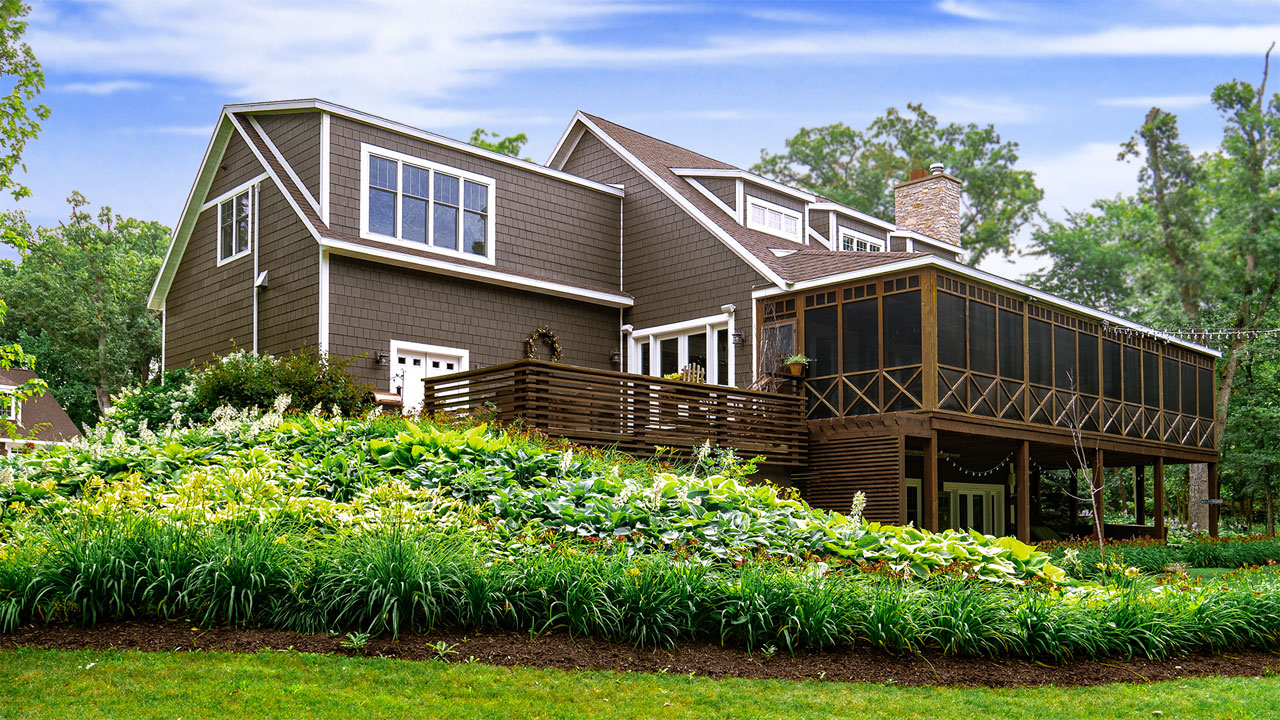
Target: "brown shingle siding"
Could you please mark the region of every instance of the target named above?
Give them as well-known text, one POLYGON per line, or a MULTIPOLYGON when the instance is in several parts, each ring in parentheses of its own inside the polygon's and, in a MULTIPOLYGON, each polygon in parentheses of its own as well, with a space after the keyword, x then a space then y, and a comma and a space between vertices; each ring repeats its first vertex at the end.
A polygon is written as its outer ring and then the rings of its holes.
POLYGON ((389 368, 375 365, 375 352, 388 349, 391 340, 469 349, 472 368, 513 361, 523 357, 523 340, 536 328, 545 324, 557 334, 563 348, 564 363, 611 370, 610 356, 619 346, 619 319, 618 310, 439 275, 338 256, 330 256, 330 349, 335 355, 358 358, 351 369, 383 391, 389 387, 389 368))
MULTIPOLYGON (((565 171, 605 183, 625 184, 624 215, 626 222, 624 290, 636 297, 636 305, 625 313, 625 321, 639 329, 719 314, 724 303, 736 304, 735 325, 748 339, 753 334, 751 288, 761 278, 702 226, 592 134, 583 136, 563 166, 565 171)), ((739 386, 751 383, 750 344, 738 348, 735 372, 739 386)))
POLYGON ((731 208, 736 209, 736 180, 725 178, 698 178, 704 186, 723 202, 731 208))
POLYGON ((312 112, 256 115, 256 119, 266 134, 298 177, 313 199, 319 201, 321 166, 320 140, 321 112, 312 112))
POLYGON ((261 353, 278 355, 292 350, 316 346, 319 340, 319 248, 309 231, 274 184, 264 183, 260 204, 259 230, 261 239, 259 254, 259 270, 268 272, 268 287, 258 293, 259 349, 261 353))
MULTIPOLYGON (((491 177, 496 180, 496 270, 534 275, 588 287, 617 289, 619 273, 620 198, 610 194, 546 176, 344 118, 334 117, 331 122, 332 176, 330 223, 336 234, 359 236, 360 192, 360 146, 362 142, 491 177)), ((448 256, 426 253, 430 257, 448 260, 448 256)))

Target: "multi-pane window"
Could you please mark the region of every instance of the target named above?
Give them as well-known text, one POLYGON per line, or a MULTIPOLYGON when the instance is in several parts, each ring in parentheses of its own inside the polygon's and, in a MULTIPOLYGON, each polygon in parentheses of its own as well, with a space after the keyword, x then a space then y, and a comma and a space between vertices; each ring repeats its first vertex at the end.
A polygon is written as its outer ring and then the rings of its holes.
POLYGON ((633 360, 632 372, 657 376, 668 376, 696 368, 708 384, 732 385, 732 376, 729 358, 730 335, 726 326, 703 325, 698 328, 668 333, 655 336, 639 330, 636 334, 635 353, 631 356, 633 360))
POLYGON ((365 212, 367 233, 438 251, 484 260, 493 261, 493 230, 492 205, 495 189, 492 179, 384 150, 365 148, 367 163, 365 212))
POLYGON ((14 387, 0 388, 0 416, 16 425, 21 425, 22 421, 21 416, 21 403, 16 394, 13 393, 14 387))
POLYGON ((747 227, 781 236, 799 242, 801 239, 801 230, 802 218, 800 213, 785 207, 753 197, 747 197, 747 227))
POLYGON ((218 204, 218 262, 222 263, 248 254, 250 248, 251 224, 251 192, 248 189, 218 204))
POLYGON ((841 227, 840 236, 840 250, 845 251, 868 252, 883 252, 885 248, 883 240, 849 230, 841 227))

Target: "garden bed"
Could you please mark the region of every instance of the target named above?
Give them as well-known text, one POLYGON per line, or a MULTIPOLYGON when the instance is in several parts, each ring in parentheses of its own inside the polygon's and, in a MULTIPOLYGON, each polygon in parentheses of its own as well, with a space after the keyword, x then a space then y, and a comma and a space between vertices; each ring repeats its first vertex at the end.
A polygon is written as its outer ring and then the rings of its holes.
MULTIPOLYGON (((960 658, 930 651, 917 655, 844 647, 769 656, 715 644, 687 643, 677 649, 653 651, 627 645, 556 633, 534 637, 520 632, 441 632, 425 635, 409 634, 371 638, 362 652, 366 655, 416 661, 479 662, 487 665, 692 675, 696 677, 833 681, 907 685, 1008 688, 1047 685, 1076 686, 1159 681, 1208 676, 1262 677, 1280 673, 1280 655, 1247 649, 1225 655, 1197 654, 1165 660, 1082 660, 1055 665, 1014 658, 960 658), (453 650, 441 655, 441 646, 453 650)), ((104 623, 92 629, 63 624, 29 624, 0 637, 3 646, 71 650, 136 650, 152 652, 216 651, 246 653, 270 650, 328 654, 354 654, 339 636, 250 628, 198 629, 180 622, 125 621, 104 623)))

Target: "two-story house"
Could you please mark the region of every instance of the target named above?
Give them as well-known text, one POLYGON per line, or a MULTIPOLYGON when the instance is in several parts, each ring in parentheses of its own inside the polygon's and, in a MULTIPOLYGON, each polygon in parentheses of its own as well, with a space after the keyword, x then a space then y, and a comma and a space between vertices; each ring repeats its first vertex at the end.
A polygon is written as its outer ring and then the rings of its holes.
POLYGON ((1083 454, 1100 484, 1103 466, 1135 468, 1135 492, 1142 497, 1150 466, 1161 529, 1164 463, 1211 462, 1211 492, 1217 494, 1212 400, 1214 351, 966 266, 960 241, 961 183, 939 166, 915 173, 897 188, 896 218, 890 222, 581 112, 572 119, 546 165, 526 162, 327 102, 308 100, 226 106, 221 114, 150 299, 163 314, 165 366, 194 364, 237 347, 277 354, 308 346, 357 360, 354 369, 379 389, 431 410, 487 407, 581 442, 651 453, 655 444, 685 448, 705 440, 769 456, 769 477, 797 485, 812 504, 844 510, 858 489, 868 494, 868 518, 1029 536, 1037 515, 1040 471, 1071 466, 1083 454), (803 377, 789 379, 781 360, 800 352, 812 359, 803 377), (557 345, 560 363, 523 359, 550 352, 557 345), (696 383, 664 378, 694 368, 696 383))

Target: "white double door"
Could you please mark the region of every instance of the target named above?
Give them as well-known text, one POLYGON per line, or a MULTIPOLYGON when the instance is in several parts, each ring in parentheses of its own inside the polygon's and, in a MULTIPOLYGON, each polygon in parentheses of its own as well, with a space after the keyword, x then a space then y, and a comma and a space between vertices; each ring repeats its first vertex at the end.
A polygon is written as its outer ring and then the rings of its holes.
POLYGON ((392 344, 391 390, 401 395, 404 412, 410 414, 418 412, 421 408, 424 398, 423 379, 467 370, 468 354, 465 350, 405 343, 401 344, 392 344))

